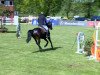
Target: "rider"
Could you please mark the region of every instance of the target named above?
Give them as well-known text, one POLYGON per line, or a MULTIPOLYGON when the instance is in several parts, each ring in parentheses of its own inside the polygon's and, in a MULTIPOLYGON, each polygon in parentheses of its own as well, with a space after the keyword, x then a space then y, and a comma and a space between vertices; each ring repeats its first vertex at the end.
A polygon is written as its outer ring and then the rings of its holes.
POLYGON ((43 12, 41 12, 41 13, 38 17, 38 26, 44 28, 45 31, 47 36, 49 36, 49 30, 47 26, 47 21, 45 16, 43 12))

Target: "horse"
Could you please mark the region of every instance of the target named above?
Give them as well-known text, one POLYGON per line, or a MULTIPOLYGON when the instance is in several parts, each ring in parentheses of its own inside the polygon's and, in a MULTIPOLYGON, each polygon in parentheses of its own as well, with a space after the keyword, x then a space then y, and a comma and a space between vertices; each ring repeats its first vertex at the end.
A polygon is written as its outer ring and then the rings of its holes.
POLYGON ((27 42, 28 44, 31 39, 31 36, 35 41, 36 43, 39 48, 40 52, 42 49, 42 47, 40 45, 41 39, 43 39, 47 42, 46 43, 44 46, 45 48, 48 44, 48 40, 50 42, 52 50, 53 48, 53 46, 50 35, 50 31, 49 30, 50 30, 54 29, 52 28, 52 24, 53 23, 49 22, 46 24, 48 28, 48 32, 49 35, 47 37, 47 34, 43 28, 42 27, 38 27, 31 30, 28 30, 27 35, 26 43, 27 42))

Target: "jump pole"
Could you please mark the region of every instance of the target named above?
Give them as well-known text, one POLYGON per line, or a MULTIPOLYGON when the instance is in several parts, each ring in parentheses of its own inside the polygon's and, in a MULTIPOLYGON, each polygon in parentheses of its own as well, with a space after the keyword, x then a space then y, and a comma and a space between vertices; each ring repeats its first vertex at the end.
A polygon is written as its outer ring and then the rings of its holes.
POLYGON ((96 21, 95 22, 95 40, 94 38, 95 42, 95 46, 94 50, 95 48, 94 53, 95 51, 94 56, 95 61, 99 61, 100 63, 100 45, 98 44, 100 41, 98 36, 99 36, 100 23, 99 21, 98 25, 96 21))
POLYGON ((85 37, 83 32, 79 32, 77 36, 77 49, 76 53, 81 54, 85 53, 84 52, 84 41, 85 37))
POLYGON ((14 16, 14 25, 16 25, 16 36, 17 38, 21 38, 20 35, 20 31, 21 29, 19 21, 19 16, 18 11, 15 11, 14 16))

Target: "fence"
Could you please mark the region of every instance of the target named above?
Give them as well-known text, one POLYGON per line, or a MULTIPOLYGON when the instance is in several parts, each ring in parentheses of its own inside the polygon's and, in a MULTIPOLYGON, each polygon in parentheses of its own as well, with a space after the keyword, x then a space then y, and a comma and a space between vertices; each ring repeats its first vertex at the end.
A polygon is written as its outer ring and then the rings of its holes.
MULTIPOLYGON (((80 21, 72 20, 68 20, 56 19, 51 19, 46 21, 51 21, 53 26, 58 26, 56 25, 65 26, 86 26, 93 27, 95 25, 95 21, 80 21)), ((32 25, 38 25, 38 23, 37 19, 33 19, 32 21, 32 25)), ((100 22, 100 21, 96 21, 96 23, 100 22)))
MULTIPOLYGON (((47 22, 50 21, 52 22, 52 25, 59 25, 60 23, 59 24, 60 20, 58 19, 54 20, 56 19, 49 19, 51 20, 47 20, 47 22)), ((38 20, 37 19, 33 19, 32 21, 32 25, 38 25, 38 20)))
POLYGON ((66 25, 70 26, 68 25, 77 26, 86 26, 87 24, 87 22, 85 21, 81 21, 69 20, 60 20, 59 25, 64 25, 68 26, 66 25))

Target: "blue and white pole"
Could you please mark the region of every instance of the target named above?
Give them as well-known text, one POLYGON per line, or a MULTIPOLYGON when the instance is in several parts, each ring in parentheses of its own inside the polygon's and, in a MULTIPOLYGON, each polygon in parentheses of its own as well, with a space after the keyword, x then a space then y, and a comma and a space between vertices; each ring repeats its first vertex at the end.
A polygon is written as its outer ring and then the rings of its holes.
POLYGON ((17 38, 21 38, 20 35, 21 27, 20 26, 18 13, 19 12, 15 11, 14 16, 14 25, 16 25, 16 36, 17 38))
POLYGON ((81 54, 85 53, 84 52, 84 43, 85 37, 83 32, 79 32, 77 36, 77 49, 76 53, 81 54))

